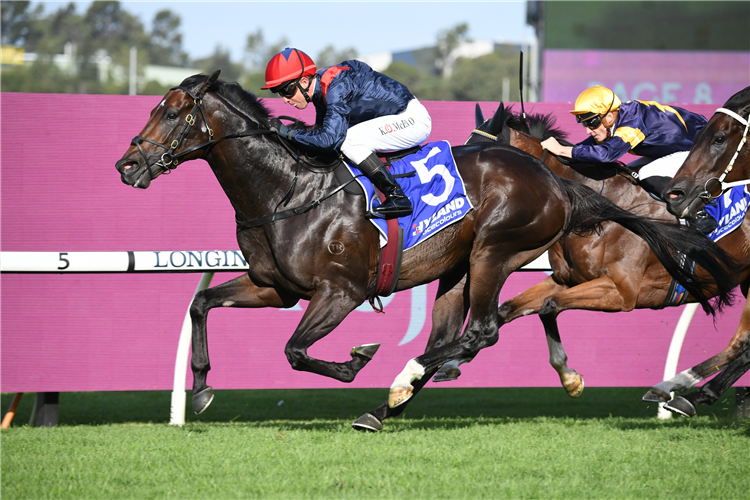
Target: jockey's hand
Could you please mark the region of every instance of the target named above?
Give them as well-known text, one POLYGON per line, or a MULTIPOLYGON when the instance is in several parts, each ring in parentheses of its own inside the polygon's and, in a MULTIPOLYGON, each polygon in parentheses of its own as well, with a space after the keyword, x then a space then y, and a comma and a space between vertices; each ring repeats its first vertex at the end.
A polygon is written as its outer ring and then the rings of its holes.
POLYGON ((291 139, 293 132, 290 128, 283 124, 281 124, 278 129, 277 131, 278 135, 288 140, 291 139))
POLYGON ((549 151, 554 155, 568 157, 572 157, 572 147, 564 146, 559 143, 554 137, 551 137, 541 142, 541 146, 545 149, 549 151))
POLYGON ((294 131, 279 121, 278 119, 273 119, 271 122, 270 130, 276 133, 281 137, 288 140, 290 139, 294 131))

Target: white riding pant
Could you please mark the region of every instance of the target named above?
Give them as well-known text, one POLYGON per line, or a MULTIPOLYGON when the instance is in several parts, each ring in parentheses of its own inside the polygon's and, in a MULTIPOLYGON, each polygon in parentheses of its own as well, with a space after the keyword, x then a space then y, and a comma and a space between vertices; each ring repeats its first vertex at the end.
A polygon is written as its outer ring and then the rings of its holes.
POLYGON ((641 167, 638 173, 641 180, 651 177, 664 177, 673 178, 686 159, 689 151, 681 151, 657 159, 653 159, 646 157, 642 157, 628 164, 629 168, 637 167, 641 167))
POLYGON ((415 97, 408 104, 404 111, 396 115, 389 115, 375 118, 355 125, 348 129, 346 137, 341 147, 341 152, 350 160, 356 164, 360 164, 366 157, 375 152, 386 152, 407 149, 421 144, 430 136, 432 124, 430 115, 427 110, 415 97))

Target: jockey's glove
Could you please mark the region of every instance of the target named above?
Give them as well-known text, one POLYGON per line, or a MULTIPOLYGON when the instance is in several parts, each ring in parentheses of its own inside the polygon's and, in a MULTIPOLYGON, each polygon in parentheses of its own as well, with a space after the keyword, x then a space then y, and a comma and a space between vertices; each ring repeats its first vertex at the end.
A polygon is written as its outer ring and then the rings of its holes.
POLYGON ((290 128, 283 124, 281 124, 276 131, 278 135, 285 139, 290 140, 293 134, 293 130, 290 129, 290 128))

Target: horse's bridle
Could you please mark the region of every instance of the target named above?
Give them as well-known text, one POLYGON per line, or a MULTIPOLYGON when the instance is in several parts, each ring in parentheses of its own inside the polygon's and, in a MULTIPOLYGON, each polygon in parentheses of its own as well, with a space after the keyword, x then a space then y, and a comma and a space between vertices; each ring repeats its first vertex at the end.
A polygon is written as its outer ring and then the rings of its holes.
POLYGON ((159 167, 164 174, 170 173, 180 163, 181 159, 190 154, 201 149, 206 148, 201 158, 203 158, 211 148, 220 142, 227 139, 238 138, 259 134, 267 134, 274 133, 274 131, 265 129, 250 130, 242 133, 226 135, 218 139, 214 139, 214 132, 208 122, 203 106, 203 97, 205 92, 195 94, 189 89, 183 86, 174 86, 170 90, 180 90, 186 93, 194 102, 193 107, 186 117, 177 137, 168 145, 138 135, 132 139, 131 144, 137 147, 144 158, 149 174, 153 179, 156 173, 152 171, 152 167, 159 167), (197 113, 199 112, 207 129, 208 140, 202 143, 180 152, 176 152, 196 122, 197 113), (158 161, 149 166, 147 155, 141 146, 141 142, 147 142, 166 150, 158 161))
POLYGON ((750 179, 726 183, 724 181, 728 174, 733 170, 734 164, 742 148, 747 141, 748 131, 750 128, 750 114, 747 120, 733 111, 725 108, 718 108, 715 113, 723 113, 735 119, 741 124, 745 126, 743 134, 735 152, 728 165, 719 177, 712 177, 705 181, 703 191, 698 193, 693 200, 688 205, 684 213, 689 213, 699 200, 704 204, 708 203, 722 195, 727 190, 735 186, 746 185, 750 184, 750 179), (710 195, 709 186, 714 181, 718 183, 720 188, 719 192, 716 196, 710 195))
MULTIPOLYGON (((176 139, 171 142, 169 146, 139 135, 132 139, 131 144, 137 147, 144 158, 149 174, 153 180, 156 175, 151 168, 158 167, 166 175, 176 168, 182 158, 205 147, 206 149, 201 157, 203 159, 210 149, 220 142, 228 139, 239 138, 261 134, 277 134, 274 129, 256 129, 224 136, 218 139, 214 139, 214 133, 208 122, 203 106, 203 97, 205 92, 195 94, 183 86, 174 86, 170 90, 182 90, 193 100, 194 106, 188 114, 176 139), (176 152, 190 131, 191 127, 195 124, 197 112, 200 113, 207 128, 208 140, 181 152, 176 152), (143 141, 167 150, 154 165, 149 165, 147 156, 141 145, 143 141)), ((316 167, 290 149, 287 143, 280 138, 281 144, 294 159, 297 165, 293 182, 289 190, 276 207, 273 214, 250 221, 242 218, 237 213, 237 222, 238 228, 248 228, 255 227, 303 213, 317 207, 323 201, 333 196, 355 180, 354 177, 316 200, 301 206, 279 212, 278 207, 285 205, 290 201, 296 187, 300 164, 305 164, 311 167, 316 167)), ((332 168, 335 163, 323 167, 332 168)))

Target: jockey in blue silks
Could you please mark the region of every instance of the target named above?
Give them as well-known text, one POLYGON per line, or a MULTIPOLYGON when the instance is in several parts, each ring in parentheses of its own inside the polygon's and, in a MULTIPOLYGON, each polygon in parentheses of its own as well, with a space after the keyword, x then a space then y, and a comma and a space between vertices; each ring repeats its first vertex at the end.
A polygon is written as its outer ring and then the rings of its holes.
MULTIPOLYGON (((572 113, 578 122, 583 124, 589 137, 575 146, 563 146, 553 138, 543 141, 542 146, 553 154, 584 162, 613 162, 628 152, 641 157, 627 165, 631 168, 639 168, 639 185, 660 200, 661 193, 674 176, 684 161, 693 145, 694 139, 707 123, 705 116, 674 106, 663 105, 653 101, 628 101, 623 104, 613 91, 598 85, 587 89, 578 96, 572 113)), ((692 223, 705 232, 711 232, 716 226, 716 221, 703 210, 692 223)))
POLYGON ((412 213, 412 205, 389 171, 375 153, 407 149, 421 144, 428 138, 431 131, 431 118, 424 106, 413 96, 406 86, 387 76, 377 72, 361 61, 348 60, 336 65, 317 70, 314 61, 303 52, 294 48, 288 48, 272 57, 265 71, 266 86, 262 87, 280 95, 286 103, 303 110, 312 102, 316 110, 316 127, 311 130, 292 130, 283 125, 279 127, 279 135, 304 147, 324 151, 340 151, 387 196, 385 201, 368 213, 368 217, 383 218, 403 217, 412 213))

